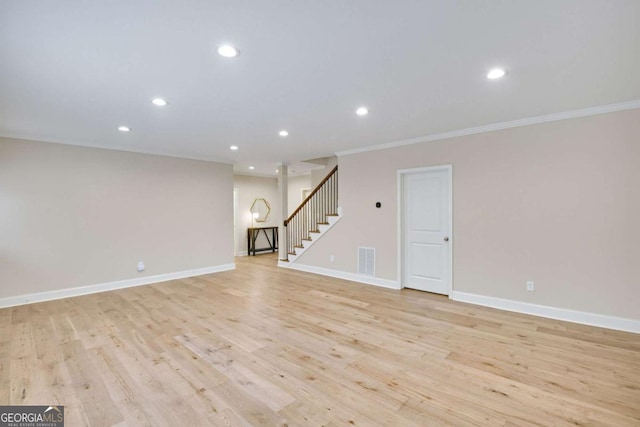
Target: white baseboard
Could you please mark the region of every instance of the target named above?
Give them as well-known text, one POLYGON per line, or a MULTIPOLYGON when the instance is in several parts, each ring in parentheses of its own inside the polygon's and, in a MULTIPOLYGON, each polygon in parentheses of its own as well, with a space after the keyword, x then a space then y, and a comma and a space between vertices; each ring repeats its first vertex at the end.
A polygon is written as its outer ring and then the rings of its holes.
POLYGON ((544 317, 559 320, 594 326, 636 333, 640 333, 640 320, 636 320, 560 308, 486 296, 456 291, 453 291, 450 296, 452 300, 490 307, 504 310, 544 317))
POLYGON ((248 251, 244 250, 241 250, 240 252, 239 250, 236 256, 248 256, 248 251))
POLYGON ((323 268, 319 267, 287 262, 279 261, 278 266, 311 273, 352 281, 386 288, 400 290, 400 284, 396 281, 360 275, 337 270, 323 268))
POLYGON ((0 308, 2 308, 47 301, 102 292, 107 291, 173 280, 219 272, 231 270, 235 269, 235 264, 234 263, 177 272, 156 275, 92 285, 29 294, 9 297, 0 298, 0 308))

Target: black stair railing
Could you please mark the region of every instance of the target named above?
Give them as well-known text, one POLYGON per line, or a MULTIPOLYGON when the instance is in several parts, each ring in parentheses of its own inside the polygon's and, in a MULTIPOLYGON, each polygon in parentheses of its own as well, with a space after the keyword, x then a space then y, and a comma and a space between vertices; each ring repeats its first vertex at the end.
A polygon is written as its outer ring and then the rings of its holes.
POLYGON ((335 166, 331 172, 327 175, 300 205, 284 222, 284 228, 287 246, 287 256, 296 254, 296 248, 303 248, 303 241, 311 241, 311 233, 318 233, 320 224, 328 224, 328 216, 336 216, 338 208, 338 166, 335 166))

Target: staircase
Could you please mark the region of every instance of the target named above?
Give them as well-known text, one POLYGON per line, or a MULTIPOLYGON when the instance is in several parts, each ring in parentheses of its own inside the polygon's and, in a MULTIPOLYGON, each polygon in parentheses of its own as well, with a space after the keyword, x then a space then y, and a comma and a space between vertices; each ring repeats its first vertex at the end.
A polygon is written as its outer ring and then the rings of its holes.
POLYGON ((340 219, 338 204, 338 166, 336 166, 320 183, 302 203, 284 222, 286 250, 286 259, 279 260, 279 266, 285 267, 289 264, 294 262, 340 219))

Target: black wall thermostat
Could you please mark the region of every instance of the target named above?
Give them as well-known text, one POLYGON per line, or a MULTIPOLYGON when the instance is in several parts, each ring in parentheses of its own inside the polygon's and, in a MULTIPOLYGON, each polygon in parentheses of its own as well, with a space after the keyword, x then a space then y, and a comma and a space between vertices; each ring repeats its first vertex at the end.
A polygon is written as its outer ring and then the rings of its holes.
POLYGON ((380 208, 381 207, 381 203, 380 202, 376 202, 375 206, 377 207, 375 208, 380 208))

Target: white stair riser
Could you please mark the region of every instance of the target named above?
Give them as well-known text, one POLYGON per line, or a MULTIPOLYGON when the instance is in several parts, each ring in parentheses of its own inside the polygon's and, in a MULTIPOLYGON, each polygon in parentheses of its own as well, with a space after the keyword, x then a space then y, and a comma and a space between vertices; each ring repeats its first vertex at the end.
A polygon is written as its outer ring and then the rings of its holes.
POLYGON ((286 267, 294 262, 307 250, 328 231, 340 220, 342 216, 338 215, 339 216, 331 216, 327 217, 328 224, 319 224, 318 229, 319 232, 314 232, 310 233, 310 241, 306 240, 302 242, 303 248, 295 248, 296 255, 288 254, 288 262, 279 262, 278 266, 286 267))

